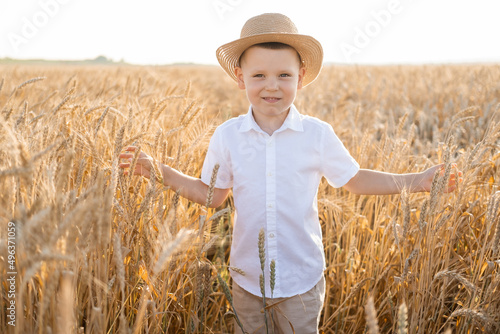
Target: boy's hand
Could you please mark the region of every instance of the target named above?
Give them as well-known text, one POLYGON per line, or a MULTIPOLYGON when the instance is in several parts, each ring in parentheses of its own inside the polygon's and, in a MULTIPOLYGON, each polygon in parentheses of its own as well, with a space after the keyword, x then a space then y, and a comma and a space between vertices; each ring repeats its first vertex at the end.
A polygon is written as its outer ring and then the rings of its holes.
MULTIPOLYGON (((150 172, 154 162, 153 158, 145 153, 141 151, 138 156, 138 158, 132 175, 138 175, 143 176, 150 179, 151 172, 150 172)), ((126 169, 130 168, 136 151, 139 148, 132 146, 130 146, 125 149, 125 152, 120 154, 118 158, 125 160, 125 161, 119 164, 120 168, 126 169)), ((124 171, 124 175, 128 175, 128 171, 124 171)))
MULTIPOLYGON (((422 172, 423 182, 423 186, 425 191, 430 192, 433 179, 435 174, 438 173, 442 177, 445 173, 445 164, 440 164, 432 167, 422 172)), ((463 181, 462 177, 463 175, 462 171, 460 171, 454 162, 451 166, 451 170, 449 179, 448 186, 443 189, 444 192, 447 193, 453 192, 456 188, 457 184, 463 181)))

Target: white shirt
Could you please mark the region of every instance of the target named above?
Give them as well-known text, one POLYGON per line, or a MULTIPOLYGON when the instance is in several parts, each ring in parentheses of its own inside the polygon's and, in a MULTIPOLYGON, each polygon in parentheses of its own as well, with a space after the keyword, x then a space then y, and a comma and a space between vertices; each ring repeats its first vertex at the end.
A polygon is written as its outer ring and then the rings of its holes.
POLYGON ((232 266, 244 271, 245 275, 231 271, 234 281, 241 287, 254 295, 261 296, 259 277, 262 272, 259 259, 258 242, 259 231, 264 228, 266 238, 265 242, 266 258, 265 273, 266 297, 271 297, 270 280, 270 262, 274 259, 276 263, 276 276, 273 297, 287 297, 307 292, 321 279, 325 266, 325 260, 317 206, 317 191, 323 175, 333 187, 342 187, 359 171, 359 165, 350 155, 329 124, 313 117, 301 115, 293 105, 281 127, 270 136, 259 127, 253 116, 251 106, 247 114, 228 120, 216 129, 211 139, 203 167, 201 179, 205 184, 209 184, 213 167, 216 163, 220 164, 216 185, 217 188, 233 188, 235 212, 230 260, 232 266))

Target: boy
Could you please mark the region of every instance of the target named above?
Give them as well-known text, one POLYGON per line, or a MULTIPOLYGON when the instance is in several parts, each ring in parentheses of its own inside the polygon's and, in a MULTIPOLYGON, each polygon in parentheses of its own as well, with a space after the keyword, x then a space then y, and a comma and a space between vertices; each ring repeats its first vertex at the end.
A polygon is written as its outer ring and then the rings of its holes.
MULTIPOLYGON (((244 329, 250 333, 257 331, 265 332, 259 276, 262 272, 257 242, 261 228, 265 230, 265 297, 273 296, 272 303, 282 300, 272 318, 268 318, 269 326, 280 332, 291 332, 290 321, 296 333, 317 333, 325 292, 323 272, 325 265, 321 231, 318 216, 316 196, 320 180, 324 176, 333 187, 343 187, 356 194, 398 194, 404 187, 412 192, 429 191, 435 173, 442 169, 442 164, 432 167, 422 173, 408 174, 393 174, 361 169, 337 137, 330 125, 315 118, 301 115, 293 104, 297 91, 313 81, 320 72, 323 54, 321 44, 312 37, 298 34, 294 25, 286 16, 279 14, 263 14, 247 21, 241 32, 241 38, 220 47, 217 51, 217 56, 222 67, 237 83, 240 89, 245 90, 250 104, 247 114, 227 121, 216 129, 210 143, 200 179, 187 176, 165 165, 160 165, 164 183, 190 200, 204 204, 213 167, 220 164, 212 205, 216 208, 223 203, 232 187, 235 206, 235 214, 231 252, 231 266, 244 270, 244 274, 232 271, 234 305, 244 329), (270 287, 270 264, 273 259, 275 266, 275 280, 273 292, 270 287)), ((134 173, 148 177, 152 158, 141 152, 134 173)), ((453 191, 461 172, 451 174, 447 191, 453 191)), ((133 153, 123 153, 119 158, 132 159, 133 153)), ((131 164, 123 163, 119 167, 128 168, 131 164)), ((133 146, 126 151, 136 151, 133 146)))

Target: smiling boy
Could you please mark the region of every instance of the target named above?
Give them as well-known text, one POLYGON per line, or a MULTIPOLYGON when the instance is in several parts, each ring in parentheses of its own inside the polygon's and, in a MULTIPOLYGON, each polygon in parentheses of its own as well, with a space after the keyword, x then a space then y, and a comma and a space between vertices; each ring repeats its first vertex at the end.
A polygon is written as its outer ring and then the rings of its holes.
MULTIPOLYGON (((312 82, 320 72, 323 52, 320 43, 310 36, 300 35, 291 20, 282 14, 265 14, 250 18, 243 28, 240 39, 222 46, 216 52, 222 67, 246 94, 250 105, 247 114, 226 121, 215 130, 210 142, 200 179, 187 176, 165 165, 160 165, 165 184, 190 200, 204 204, 213 167, 220 164, 212 206, 216 207, 222 204, 232 188, 234 197, 235 213, 231 251, 231 266, 241 269, 244 274, 232 270, 234 306, 247 332, 265 332, 262 310, 262 296, 259 278, 261 271, 257 242, 260 229, 265 230, 265 282, 270 282, 270 262, 274 260, 276 273, 274 290, 266 283, 265 294, 274 298, 271 303, 279 302, 269 326, 281 333, 291 333, 290 320, 296 333, 317 333, 325 292, 324 270, 325 262, 317 205, 317 190, 323 176, 333 187, 343 187, 354 194, 399 194, 404 187, 411 192, 429 191, 434 176, 443 166, 436 165, 421 173, 397 174, 361 169, 338 138, 329 124, 313 117, 302 115, 293 104, 298 90, 312 82)), ((152 158, 141 151, 134 173, 148 177, 152 158)), ((453 191, 461 172, 451 174, 447 191, 453 191)), ((130 160, 134 154, 125 152, 119 157, 130 160)), ((128 147, 127 152, 135 152, 135 147, 128 147)), ((123 163, 119 167, 128 168, 131 164, 123 163)))
POLYGON ((284 122, 296 96, 297 90, 301 88, 305 70, 296 51, 285 44, 273 43, 255 45, 246 50, 240 58, 240 66, 235 68, 235 72, 239 88, 246 91, 247 97, 252 107, 252 113, 255 120, 261 129, 271 136, 284 122))

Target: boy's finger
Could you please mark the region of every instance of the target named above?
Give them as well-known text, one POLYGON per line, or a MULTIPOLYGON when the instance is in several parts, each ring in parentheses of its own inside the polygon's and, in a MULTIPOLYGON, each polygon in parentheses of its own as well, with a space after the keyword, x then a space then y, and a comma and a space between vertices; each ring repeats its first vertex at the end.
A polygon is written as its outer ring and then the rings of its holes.
POLYGON ((119 164, 120 167, 124 167, 126 168, 130 167, 132 162, 132 158, 128 158, 130 159, 124 159, 126 160, 120 163, 119 164))
POLYGON ((130 152, 135 153, 135 152, 137 148, 133 146, 129 146, 125 148, 124 151, 125 152, 130 152))
POLYGON ((134 155, 132 154, 125 153, 121 153, 119 156, 119 158, 124 159, 129 159, 133 158, 134 155))

